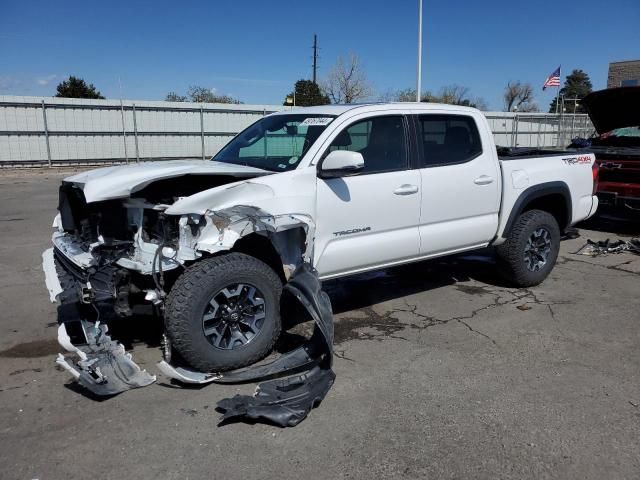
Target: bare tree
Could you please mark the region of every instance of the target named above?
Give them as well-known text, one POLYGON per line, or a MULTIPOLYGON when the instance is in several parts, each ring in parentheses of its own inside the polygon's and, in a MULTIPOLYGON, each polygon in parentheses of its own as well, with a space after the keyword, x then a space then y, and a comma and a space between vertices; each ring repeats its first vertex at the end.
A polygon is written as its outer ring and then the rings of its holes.
POLYGON ((187 92, 187 95, 192 103, 214 103, 237 104, 243 103, 239 100, 227 95, 219 95, 216 93, 216 89, 197 86, 190 86, 187 92))
POLYGON ((172 102, 186 102, 188 97, 184 96, 172 91, 167 94, 165 98, 165 101, 172 102))
POLYGON ((199 86, 190 86, 185 96, 172 91, 168 93, 165 98, 165 101, 178 102, 186 102, 188 101, 196 103, 214 103, 237 104, 244 103, 237 99, 227 95, 218 95, 215 89, 199 86))
POLYGON ((332 103, 353 103, 359 100, 362 100, 373 95, 373 90, 363 70, 358 56, 351 53, 346 61, 339 57, 329 73, 326 79, 322 84, 322 91, 331 99, 332 103))
POLYGON ((469 100, 469 104, 471 101, 469 98, 469 88, 462 86, 453 84, 448 86, 442 87, 438 96, 440 103, 459 105, 466 103, 465 100, 469 100))
POLYGON ((416 96, 415 89, 409 88, 404 88, 406 89, 398 90, 389 89, 378 96, 378 100, 382 102, 416 102, 416 96))
POLYGON ((426 102, 440 103, 472 107, 482 110, 486 110, 487 108, 486 102, 480 97, 474 97, 470 95, 470 91, 468 87, 452 84, 441 88, 437 95, 428 91, 421 95, 421 101, 426 102))
MULTIPOLYGON (((469 88, 453 84, 448 86, 442 87, 437 94, 427 91, 421 93, 421 101, 424 102, 450 104, 473 107, 482 110, 488 109, 486 103, 481 97, 472 97, 469 93, 469 88)), ((410 88, 406 88, 401 90, 388 90, 379 97, 379 101, 387 102, 391 101, 396 102, 415 102, 416 96, 415 89, 410 88)))
POLYGON ((522 112, 535 112, 539 111, 538 107, 534 101, 534 96, 533 89, 529 83, 521 83, 520 81, 512 82, 510 81, 505 88, 504 95, 503 94, 505 111, 512 111, 516 110, 522 112))

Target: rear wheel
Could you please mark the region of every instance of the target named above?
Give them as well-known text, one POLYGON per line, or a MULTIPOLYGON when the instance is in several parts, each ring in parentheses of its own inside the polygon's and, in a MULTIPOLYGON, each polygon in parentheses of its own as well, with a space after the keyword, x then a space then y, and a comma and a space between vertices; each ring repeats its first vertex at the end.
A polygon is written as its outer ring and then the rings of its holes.
POLYGON ((516 286, 521 287, 527 287, 539 284, 547 277, 555 265, 559 251, 560 239, 560 230, 557 222, 553 216, 547 212, 539 210, 531 210, 521 214, 509 234, 506 242, 498 246, 497 250, 501 271, 506 278, 516 286))
POLYGON ((202 371, 223 371, 250 365, 267 355, 277 340, 281 327, 279 308, 282 286, 280 278, 268 265, 253 257, 238 252, 203 260, 190 267, 175 283, 168 297, 165 312, 165 327, 172 346, 192 367, 202 371))

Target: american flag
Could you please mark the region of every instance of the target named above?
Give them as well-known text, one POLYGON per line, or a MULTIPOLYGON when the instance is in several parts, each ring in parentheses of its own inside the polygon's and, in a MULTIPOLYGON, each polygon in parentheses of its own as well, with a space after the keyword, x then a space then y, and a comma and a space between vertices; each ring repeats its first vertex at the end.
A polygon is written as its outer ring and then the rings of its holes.
POLYGON ((547 78, 542 87, 543 91, 548 87, 559 87, 560 85, 560 71, 561 67, 560 66, 547 78))

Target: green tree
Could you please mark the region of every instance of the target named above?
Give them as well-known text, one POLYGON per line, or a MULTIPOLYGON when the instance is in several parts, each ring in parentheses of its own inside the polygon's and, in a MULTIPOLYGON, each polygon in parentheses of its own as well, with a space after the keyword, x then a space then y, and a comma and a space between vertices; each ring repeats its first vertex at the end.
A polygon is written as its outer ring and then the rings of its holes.
POLYGON ((296 82, 294 86, 294 91, 287 95, 283 104, 286 105, 290 105, 289 99, 290 97, 292 102, 295 95, 295 106, 305 106, 326 105, 330 103, 330 99, 322 93, 318 84, 310 80, 301 79, 296 82))
POLYGON ((92 83, 88 85, 83 79, 71 76, 66 80, 61 82, 56 88, 57 92, 55 97, 74 98, 103 99, 106 98, 99 93, 92 83))
MULTIPOLYGON (((564 109, 565 113, 585 113, 584 108, 577 102, 593 91, 592 84, 588 74, 582 70, 578 69, 574 69, 571 74, 567 75, 564 84, 559 93, 560 97, 560 104, 558 113, 563 104, 562 100, 564 97, 564 109)), ((556 98, 554 98, 550 104, 549 113, 556 113, 556 98)))

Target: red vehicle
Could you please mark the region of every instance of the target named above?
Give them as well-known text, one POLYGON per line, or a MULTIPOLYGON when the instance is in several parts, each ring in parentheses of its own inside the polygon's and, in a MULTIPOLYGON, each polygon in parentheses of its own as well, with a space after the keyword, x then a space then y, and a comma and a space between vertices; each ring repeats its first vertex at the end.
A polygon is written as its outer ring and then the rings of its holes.
POLYGON ((621 87, 594 92, 585 97, 581 103, 586 108, 598 135, 591 139, 589 150, 595 154, 599 170, 597 174, 597 194, 601 208, 640 215, 640 87, 621 87))

